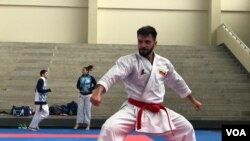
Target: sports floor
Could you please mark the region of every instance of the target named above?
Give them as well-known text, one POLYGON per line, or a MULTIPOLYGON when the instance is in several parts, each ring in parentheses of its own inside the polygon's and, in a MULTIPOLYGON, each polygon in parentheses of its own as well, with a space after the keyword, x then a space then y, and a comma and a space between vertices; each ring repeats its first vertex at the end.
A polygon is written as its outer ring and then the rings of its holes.
MULTIPOLYGON (((0 141, 28 141, 26 140, 34 141, 40 141, 44 139, 47 141, 96 141, 100 130, 96 129, 93 129, 88 131, 81 129, 76 130, 70 129, 41 129, 37 131, 31 131, 27 129, 1 128, 0 129, 0 141)), ((220 131, 208 130, 196 130, 196 133, 197 141, 221 141, 221 133, 220 131)), ((148 136, 132 132, 126 139, 126 141, 166 141, 160 137, 152 136, 148 136)))

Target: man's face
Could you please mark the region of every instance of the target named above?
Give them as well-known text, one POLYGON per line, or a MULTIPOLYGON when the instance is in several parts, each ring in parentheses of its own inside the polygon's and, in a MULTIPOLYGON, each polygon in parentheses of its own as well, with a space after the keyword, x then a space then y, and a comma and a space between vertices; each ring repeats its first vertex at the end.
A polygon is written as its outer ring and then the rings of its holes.
POLYGON ((138 48, 140 55, 144 56, 145 57, 146 57, 151 54, 153 50, 157 43, 157 41, 153 39, 152 35, 150 34, 145 36, 141 35, 138 35, 138 48))
POLYGON ((47 79, 48 77, 48 72, 45 72, 43 75, 43 77, 47 79))

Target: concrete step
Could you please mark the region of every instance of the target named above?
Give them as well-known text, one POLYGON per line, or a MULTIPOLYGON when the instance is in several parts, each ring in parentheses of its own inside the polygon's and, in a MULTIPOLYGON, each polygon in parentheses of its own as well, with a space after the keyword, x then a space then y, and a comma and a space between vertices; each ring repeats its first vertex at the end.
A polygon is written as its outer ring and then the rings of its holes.
MULTIPOLYGON (((76 82, 81 73, 82 67, 91 64, 95 66, 91 74, 95 76, 97 80, 114 64, 117 58, 137 51, 137 45, 117 45, 73 44, 57 44, 53 43, 49 44, 43 43, 4 43, 0 42, 0 70, 1 68, 0 93, 1 97, 0 104, 0 109, 10 109, 13 103, 19 105, 33 105, 34 93, 35 86, 41 69, 45 69, 49 68, 49 76, 48 83, 52 90, 49 96, 49 104, 64 104, 73 100, 78 101, 79 92, 76 88, 76 82)), ((166 95, 164 103, 170 108, 184 115, 189 119, 205 120, 245 120, 249 119, 249 108, 250 76, 240 64, 233 56, 227 48, 221 47, 193 46, 195 47, 185 46, 157 46, 156 52, 172 61, 176 69, 185 80, 190 87, 194 96, 203 102, 202 112, 195 112, 192 107, 189 101, 185 99, 181 99, 177 94, 168 88, 166 88, 166 95)), ((103 101, 102 106, 98 108, 94 107, 92 113, 94 118, 106 118, 118 110, 121 105, 127 98, 124 88, 121 82, 109 90, 103 97, 103 101)))

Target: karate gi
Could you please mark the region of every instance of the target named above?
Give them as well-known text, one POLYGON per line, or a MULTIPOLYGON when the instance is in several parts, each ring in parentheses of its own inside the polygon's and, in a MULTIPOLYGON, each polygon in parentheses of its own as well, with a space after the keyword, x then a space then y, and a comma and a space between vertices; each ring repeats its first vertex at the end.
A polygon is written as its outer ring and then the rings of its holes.
POLYGON ((40 77, 40 79, 38 80, 35 92, 35 113, 31 122, 29 126, 29 128, 35 129, 39 129, 39 123, 43 120, 49 116, 49 107, 47 103, 47 96, 48 98, 47 92, 50 92, 50 89, 47 89, 46 79, 44 77, 40 77))
MULTIPOLYGON (((98 83, 104 86, 106 93, 110 88, 111 86, 122 80, 125 86, 125 89, 129 99, 131 99, 142 102, 147 103, 162 103, 164 99, 165 91, 165 85, 169 86, 172 89, 182 98, 183 98, 191 94, 191 91, 183 79, 175 70, 173 66, 169 60, 158 55, 154 53, 154 59, 152 65, 146 58, 137 53, 124 56, 119 58, 114 66, 102 77, 98 83)), ((138 132, 149 133, 162 136, 170 141, 195 141, 195 135, 193 127, 188 120, 179 114, 165 107, 167 111, 167 114, 163 109, 156 113, 153 113, 148 110, 144 110, 142 115, 141 128, 139 129, 136 128, 138 111, 141 109, 127 101, 125 101, 118 112, 113 115, 106 121, 102 127, 101 132, 99 136, 98 141, 123 141, 128 133, 134 129, 138 132), (174 136, 170 133, 173 132, 174 136)))

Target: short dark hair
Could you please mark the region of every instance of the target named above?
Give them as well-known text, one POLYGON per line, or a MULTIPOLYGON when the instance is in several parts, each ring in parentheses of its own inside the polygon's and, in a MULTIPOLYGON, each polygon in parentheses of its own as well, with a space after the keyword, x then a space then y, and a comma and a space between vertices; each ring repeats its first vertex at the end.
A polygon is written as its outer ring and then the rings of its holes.
POLYGON ((41 76, 47 72, 48 71, 44 69, 40 71, 40 76, 41 76))
POLYGON ((137 32, 137 38, 139 35, 146 36, 147 36, 151 34, 154 40, 155 40, 157 36, 157 32, 154 27, 147 25, 149 26, 144 26, 138 29, 137 32))

